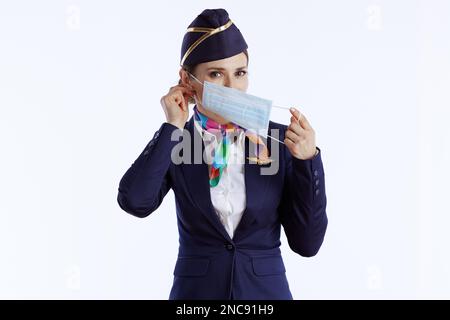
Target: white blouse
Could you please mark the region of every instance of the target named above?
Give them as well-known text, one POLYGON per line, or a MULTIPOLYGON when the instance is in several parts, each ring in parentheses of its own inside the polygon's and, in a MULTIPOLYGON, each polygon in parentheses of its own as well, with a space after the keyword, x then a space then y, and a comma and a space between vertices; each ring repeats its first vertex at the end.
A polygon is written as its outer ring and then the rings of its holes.
MULTIPOLYGON (((217 215, 231 238, 233 238, 234 232, 240 221, 243 213, 246 207, 246 195, 244 169, 245 152, 245 135, 242 129, 235 142, 230 143, 229 150, 229 156, 226 168, 224 170, 217 186, 210 188, 211 200, 217 215)), ((218 143, 215 135, 205 130, 194 120, 195 126, 205 142, 205 151, 207 162, 212 164, 212 149, 216 147, 218 143)))

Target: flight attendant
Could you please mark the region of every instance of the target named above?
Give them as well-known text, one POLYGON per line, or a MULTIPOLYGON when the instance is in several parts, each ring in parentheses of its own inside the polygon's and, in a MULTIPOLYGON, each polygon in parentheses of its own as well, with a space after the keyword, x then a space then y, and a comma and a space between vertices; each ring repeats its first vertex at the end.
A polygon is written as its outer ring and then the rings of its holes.
POLYGON ((316 255, 322 244, 327 227, 325 183, 321 152, 315 142, 315 131, 304 115, 292 108, 288 125, 269 121, 269 130, 279 130, 279 138, 284 144, 277 142, 279 150, 277 159, 273 159, 272 143, 230 122, 218 114, 208 111, 201 103, 203 80, 244 91, 248 88, 248 46, 243 36, 224 9, 207 9, 195 18, 186 31, 182 45, 180 61, 180 81, 160 101, 167 119, 120 180, 117 199, 119 205, 127 213, 143 218, 157 210, 169 190, 174 191, 179 235, 178 258, 173 271, 174 279, 168 299, 293 299, 289 286, 280 249, 280 232, 283 227, 290 248, 301 256, 308 257, 316 255), (197 138, 206 157, 196 164, 194 160, 177 163, 173 161, 172 150, 180 143, 193 149, 197 138), (278 169, 275 174, 267 175, 261 174, 261 168, 273 164, 273 160, 277 161, 278 169), (172 133, 181 133, 190 134, 191 139, 172 139, 172 133), (193 98, 196 102, 190 120, 188 107, 193 98), (256 156, 251 150, 262 150, 256 156), (248 160, 258 157, 256 162, 248 160))

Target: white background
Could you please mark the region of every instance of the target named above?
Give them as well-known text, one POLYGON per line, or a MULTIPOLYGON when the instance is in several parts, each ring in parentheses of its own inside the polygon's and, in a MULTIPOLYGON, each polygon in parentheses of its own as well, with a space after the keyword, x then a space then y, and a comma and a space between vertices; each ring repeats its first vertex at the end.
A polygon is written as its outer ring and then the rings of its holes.
MULTIPOLYGON (((378 0, 330 1, 159 1, 0 1, 0 132, 1 146, 0 169, 0 298, 125 299, 168 299, 177 254, 178 238, 173 191, 169 192, 160 208, 146 219, 138 219, 122 211, 116 201, 119 180, 166 119, 158 101, 178 79, 181 41, 188 25, 205 8, 225 8, 246 39, 250 53, 249 93, 272 99, 277 105, 297 106, 308 118, 315 129, 325 168, 329 223, 325 241, 318 255, 312 258, 303 258, 289 250, 283 233, 282 248, 291 289, 295 299, 381 299, 450 298, 450 208, 448 204, 450 151, 448 122, 450 113, 450 1, 384 1, 378 0)), ((287 124, 290 116, 287 110, 273 110, 272 120, 287 124)))

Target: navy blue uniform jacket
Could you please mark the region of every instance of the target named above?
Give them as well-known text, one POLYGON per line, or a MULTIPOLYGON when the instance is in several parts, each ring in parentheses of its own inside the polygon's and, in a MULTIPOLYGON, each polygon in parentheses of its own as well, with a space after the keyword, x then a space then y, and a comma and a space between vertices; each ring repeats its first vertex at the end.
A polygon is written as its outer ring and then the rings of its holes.
MULTIPOLYGON (((125 212, 141 218, 146 217, 157 209, 170 189, 174 190, 179 237, 178 258, 173 272, 174 278, 169 299, 293 299, 290 291, 280 250, 280 230, 283 225, 290 249, 304 257, 314 256, 321 246, 327 227, 325 183, 320 148, 318 154, 310 160, 300 160, 292 156, 284 145, 279 144, 279 171, 273 175, 262 175, 260 170, 264 165, 246 162, 244 168, 246 191, 246 208, 232 240, 219 220, 211 201, 208 174, 208 166, 203 160, 201 164, 187 163, 176 164, 171 161, 171 149, 180 142, 194 144, 194 138, 171 141, 171 133, 178 128, 165 121, 152 139, 120 180, 117 202, 125 212)), ((269 129, 279 129, 279 137, 282 142, 288 126, 270 121, 269 129)), ((185 126, 191 137, 195 134, 200 137, 191 117, 185 126)), ((246 158, 249 153, 249 141, 246 137, 246 158)), ((266 143, 270 151, 272 143, 266 143)))

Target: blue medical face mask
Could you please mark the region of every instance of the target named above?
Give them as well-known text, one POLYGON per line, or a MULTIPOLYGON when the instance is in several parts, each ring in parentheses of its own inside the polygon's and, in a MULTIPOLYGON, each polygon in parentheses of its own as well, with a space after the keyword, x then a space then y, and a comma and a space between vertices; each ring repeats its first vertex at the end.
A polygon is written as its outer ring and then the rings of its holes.
MULTIPOLYGON (((286 109, 290 108, 274 106, 271 100, 269 100, 248 94, 242 91, 206 81, 203 83, 194 76, 189 73, 196 81, 203 85, 203 92, 201 104, 204 108, 221 116, 227 120, 244 128, 255 132, 259 135, 266 138, 269 137, 283 144, 285 143, 267 134, 269 125, 270 115, 272 107, 276 107, 286 109)), ((194 96, 194 97, 198 105, 197 97, 194 96)))

